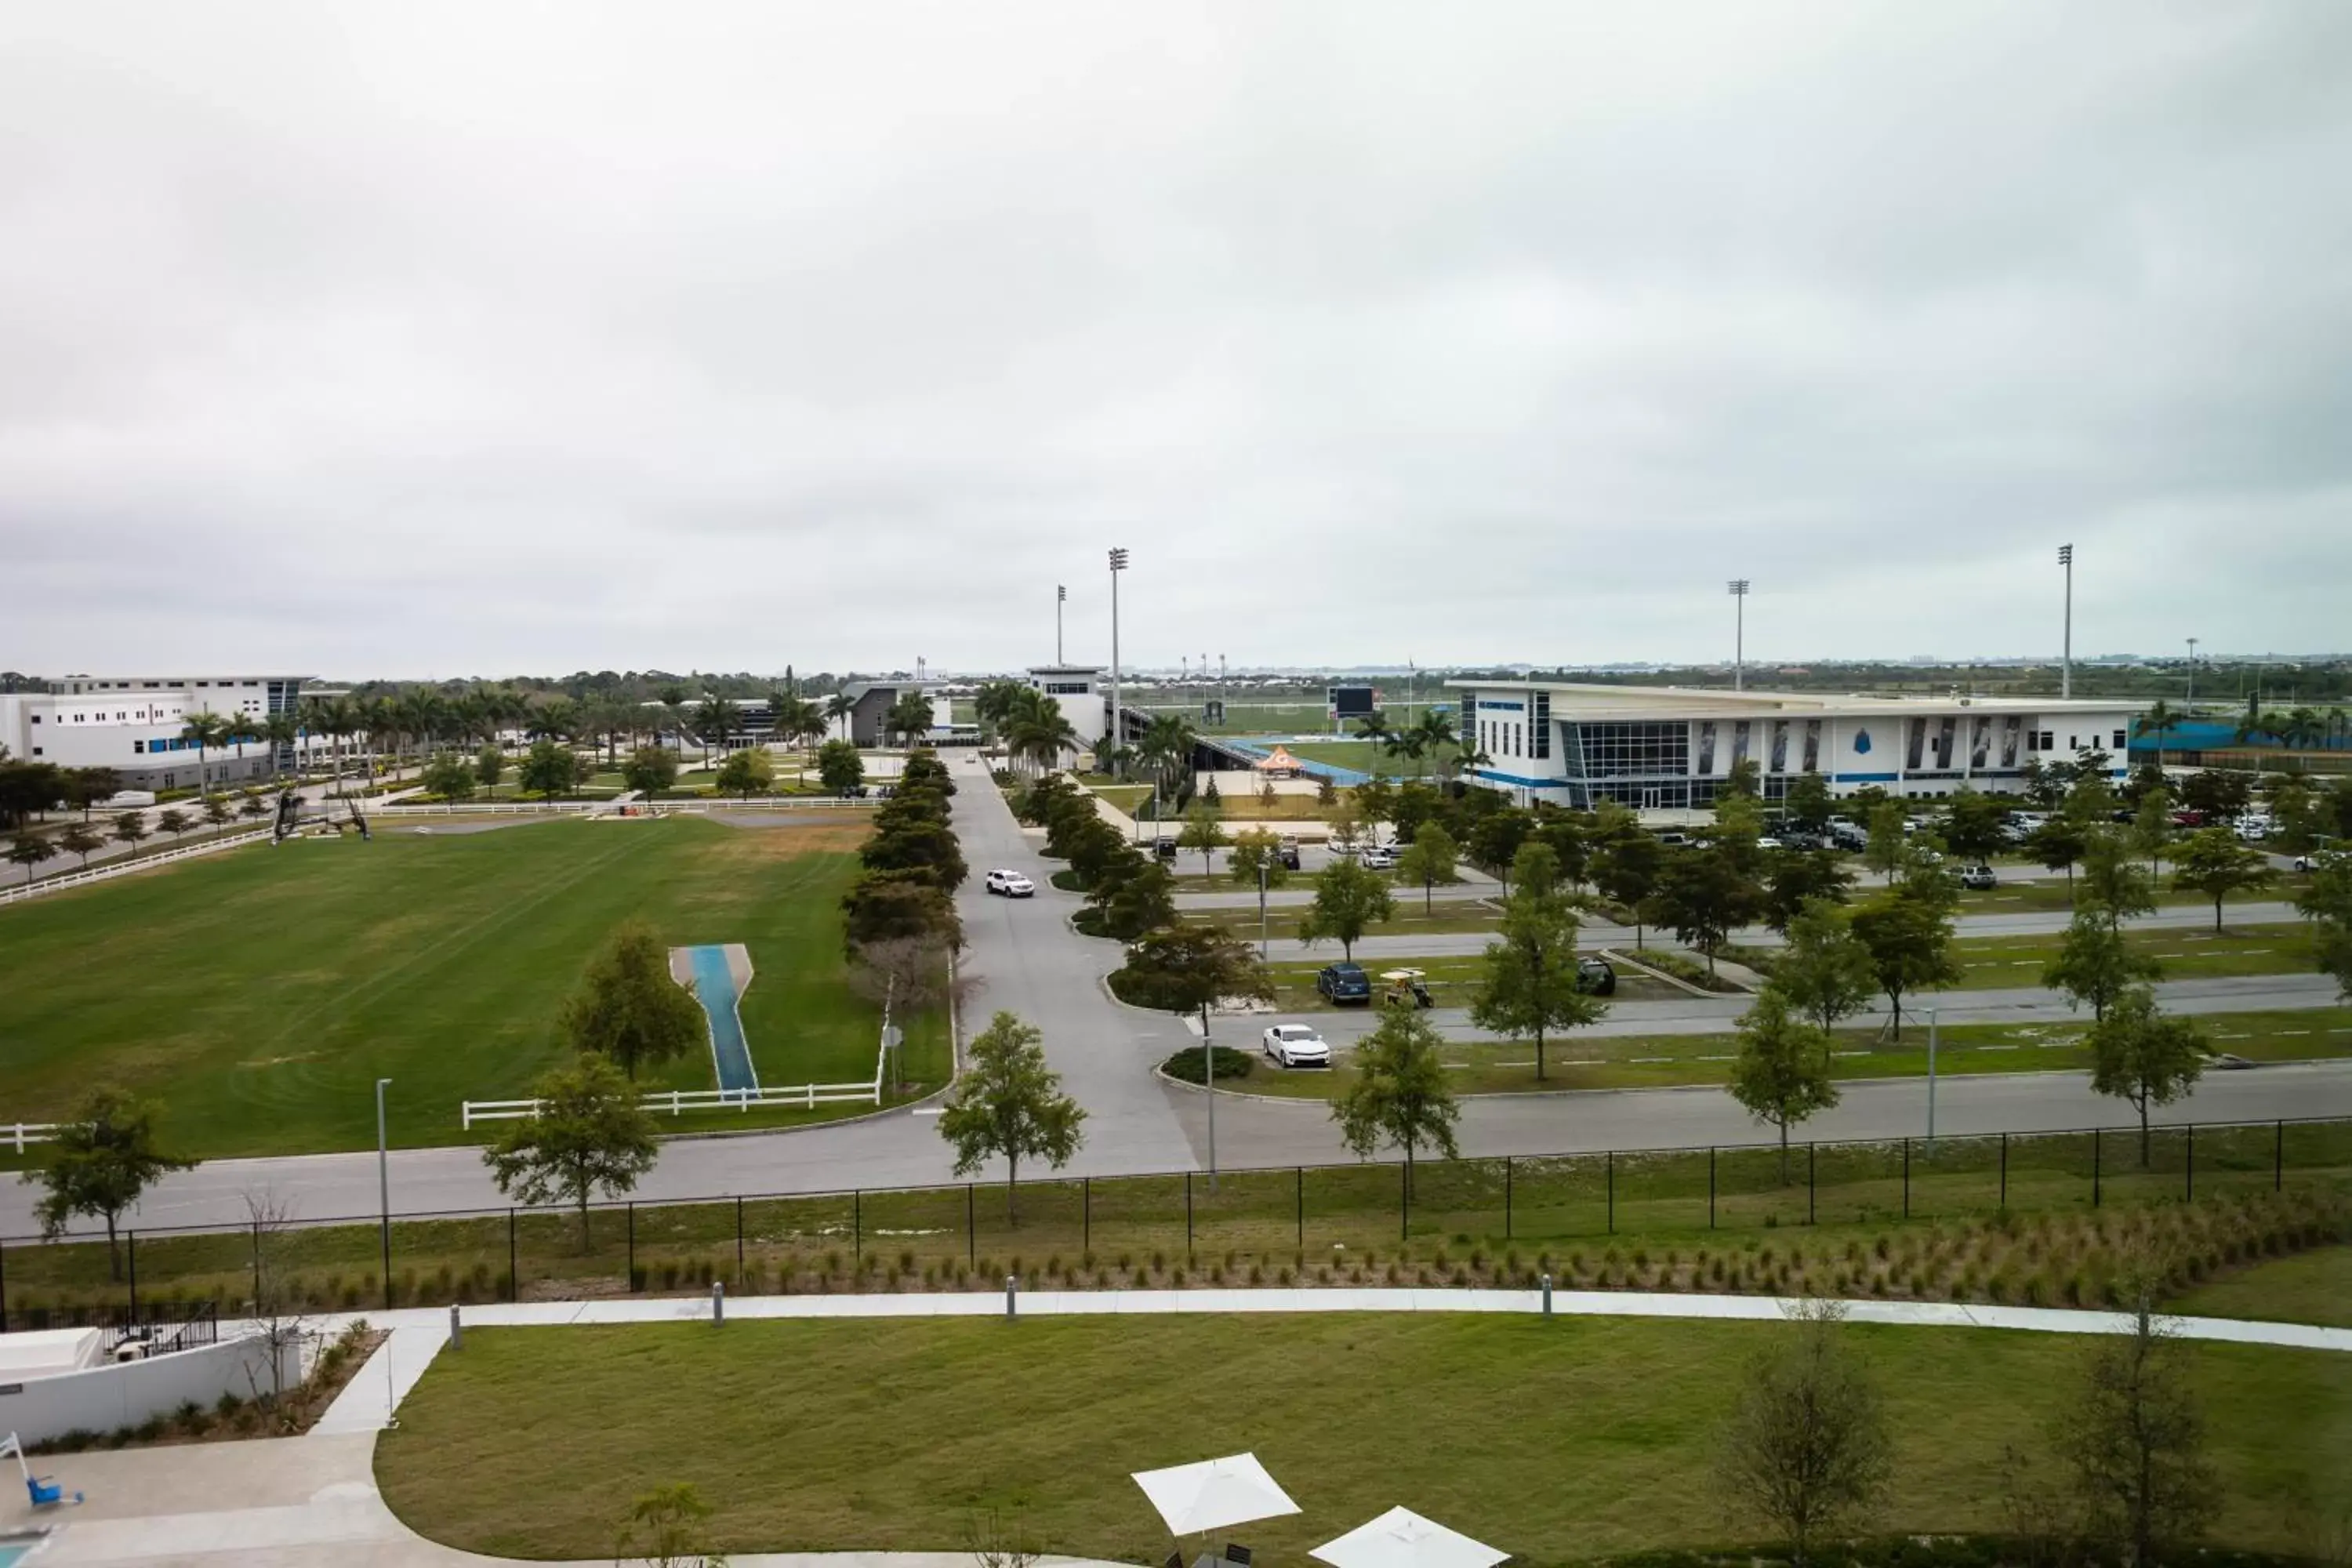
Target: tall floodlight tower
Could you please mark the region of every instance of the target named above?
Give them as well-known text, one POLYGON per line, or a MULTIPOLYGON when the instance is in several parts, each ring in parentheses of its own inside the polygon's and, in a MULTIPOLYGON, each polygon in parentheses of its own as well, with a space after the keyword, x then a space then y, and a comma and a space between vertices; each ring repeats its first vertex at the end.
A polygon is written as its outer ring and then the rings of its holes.
POLYGON ((2074 558, 2074 545, 2068 543, 2061 546, 2058 552, 2058 562, 2064 573, 2064 612, 2062 653, 2062 699, 2071 697, 2071 631, 2072 569, 2074 558))
POLYGON ((2187 692, 2184 700, 2184 710, 2193 710, 2194 690, 2194 679, 2196 665, 2196 651, 2200 638, 2189 637, 2187 640, 2189 655, 2187 692))
MULTIPOLYGON (((1112 547, 1108 552, 1113 620, 1112 632, 1112 700, 1109 729, 1111 751, 1115 756, 1123 752, 1123 711, 1121 693, 1119 641, 1118 578, 1129 564, 1129 551, 1123 547, 1112 547)), ((1124 760, 1122 756, 1118 765, 1120 774, 1124 774, 1124 760)))
POLYGON ((1732 579, 1727 584, 1727 591, 1735 599, 1735 691, 1744 690, 1744 601, 1750 590, 1750 582, 1747 579, 1732 579))
POLYGON ((1058 666, 1064 659, 1063 620, 1067 594, 1066 585, 1057 584, 1056 613, 1056 642, 1055 661, 1058 666))

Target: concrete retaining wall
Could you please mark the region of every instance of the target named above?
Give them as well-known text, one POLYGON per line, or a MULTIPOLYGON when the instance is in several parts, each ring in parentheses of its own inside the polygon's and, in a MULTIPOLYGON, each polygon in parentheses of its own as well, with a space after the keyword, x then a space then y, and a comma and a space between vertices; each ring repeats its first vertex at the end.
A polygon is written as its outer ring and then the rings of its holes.
MULTIPOLYGON (((29 1445, 75 1430, 106 1432, 169 1414, 188 1400, 210 1407, 226 1392, 245 1400, 274 1387, 268 1370, 268 1350, 261 1336, 249 1334, 209 1346, 134 1362, 0 1384, 0 1432, 15 1431, 29 1445)), ((298 1345, 284 1347, 285 1385, 289 1389, 299 1380, 301 1355, 298 1345)))

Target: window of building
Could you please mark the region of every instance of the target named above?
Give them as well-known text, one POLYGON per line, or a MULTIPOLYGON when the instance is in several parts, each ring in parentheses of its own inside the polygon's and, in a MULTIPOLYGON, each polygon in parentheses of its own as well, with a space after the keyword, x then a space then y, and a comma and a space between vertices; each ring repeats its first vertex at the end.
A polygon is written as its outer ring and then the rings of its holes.
POLYGON ((2054 749, 2054 731, 2041 731, 2041 750, 2049 751, 2054 749))
POLYGON ((1549 704, 1549 692, 1538 690, 1533 696, 1533 757, 1538 760, 1549 760, 1551 754, 1549 704))
POLYGON ((2113 732, 2111 749, 2117 751, 2125 750, 2127 745, 2127 736, 2126 731, 2118 729, 2113 732))
POLYGON ((2070 734, 2069 741, 2069 749, 2079 751, 2081 747, 2080 740, 2078 735, 2070 734))
POLYGON ((1578 742, 1587 777, 1686 776, 1689 771, 1690 728, 1685 721, 1634 721, 1584 724, 1578 726, 1578 742))
POLYGON ((40 756, 44 754, 44 748, 37 745, 31 748, 31 754, 37 757, 40 756))
POLYGON ((143 753, 145 750, 145 741, 133 739, 133 753, 143 753))

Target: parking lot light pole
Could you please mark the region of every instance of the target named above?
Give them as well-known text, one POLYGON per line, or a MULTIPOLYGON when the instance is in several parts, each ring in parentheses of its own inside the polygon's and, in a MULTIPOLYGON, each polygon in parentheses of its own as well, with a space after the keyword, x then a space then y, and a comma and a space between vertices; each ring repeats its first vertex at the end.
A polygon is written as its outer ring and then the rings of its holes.
POLYGON ((1744 689, 1744 601, 1749 591, 1750 582, 1747 579, 1734 579, 1727 582, 1727 591, 1735 599, 1735 692, 1744 689))
POLYGON ((1109 750, 1120 776, 1124 776, 1125 764, 1123 741, 1119 643, 1118 576, 1129 567, 1129 552, 1125 547, 1114 547, 1108 550, 1108 569, 1111 574, 1112 637, 1112 696, 1109 730, 1110 737, 1109 750))
POLYGON ((1258 889, 1261 922, 1261 963, 1267 962, 1268 951, 1267 928, 1267 893, 1269 867, 1265 858, 1261 855, 1258 866, 1258 889))
POLYGON ((1932 1005, 1928 1009, 1927 1136, 1928 1149, 1932 1153, 1936 1139, 1936 1071, 1937 1038, 1937 1009, 1932 1005))
POLYGON ((1063 620, 1067 590, 1066 585, 1057 584, 1056 613, 1056 647, 1055 662, 1058 667, 1064 660, 1063 620))
POLYGON ((2189 652, 2187 692, 2184 699, 2184 713, 2193 713, 2194 684, 2196 652, 2199 638, 2192 637, 2186 639, 2189 652))
POLYGON ((2071 698, 2071 621, 2073 545, 2069 543, 2060 546, 2057 561, 2064 571, 2064 604, 2062 653, 2062 699, 2071 698))

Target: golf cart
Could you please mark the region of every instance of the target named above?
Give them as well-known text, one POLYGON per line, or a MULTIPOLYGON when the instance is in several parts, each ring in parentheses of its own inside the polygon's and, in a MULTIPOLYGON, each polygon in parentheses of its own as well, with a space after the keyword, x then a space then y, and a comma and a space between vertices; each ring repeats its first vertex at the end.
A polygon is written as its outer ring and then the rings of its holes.
POLYGON ((1387 987, 1382 998, 1384 1005, 1403 1005, 1426 1009, 1433 1006, 1433 1001, 1425 983, 1425 973, 1423 970, 1404 968, 1383 972, 1381 977, 1387 987))

